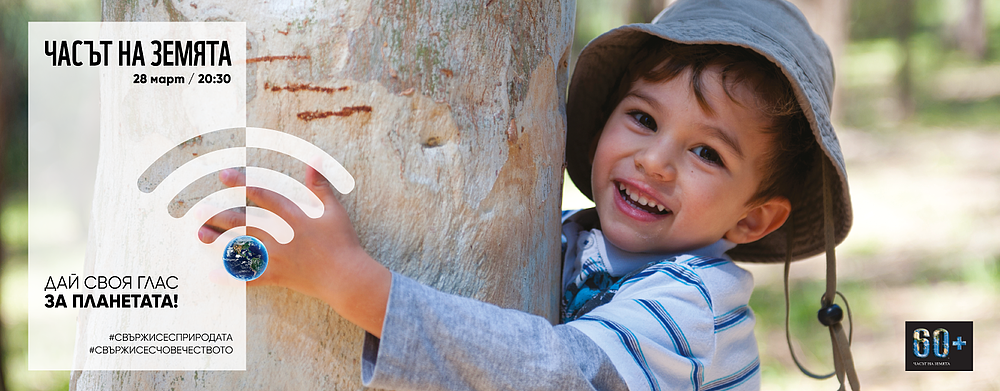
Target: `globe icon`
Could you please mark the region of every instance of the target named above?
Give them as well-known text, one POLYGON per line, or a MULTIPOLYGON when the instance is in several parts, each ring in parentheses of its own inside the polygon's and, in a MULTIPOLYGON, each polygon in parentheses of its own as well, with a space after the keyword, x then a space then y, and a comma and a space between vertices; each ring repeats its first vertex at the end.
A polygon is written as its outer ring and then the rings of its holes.
POLYGON ((251 236, 239 236, 228 243, 224 251, 224 262, 225 268, 230 275, 240 280, 247 281, 253 280, 261 276, 265 270, 267 265, 268 257, 266 249, 262 242, 251 236))

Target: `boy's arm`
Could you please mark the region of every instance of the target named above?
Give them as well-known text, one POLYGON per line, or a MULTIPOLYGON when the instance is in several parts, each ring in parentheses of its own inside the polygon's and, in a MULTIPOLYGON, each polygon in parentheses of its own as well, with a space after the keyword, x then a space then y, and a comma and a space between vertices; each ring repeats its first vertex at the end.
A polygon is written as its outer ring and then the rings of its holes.
POLYGON ((564 325, 552 326, 544 318, 441 292, 394 272, 390 297, 381 339, 366 335, 363 357, 362 378, 365 386, 390 389, 450 390, 479 389, 552 390, 627 390, 626 386, 606 354, 589 338, 577 329, 564 325))
MULTIPOLYGON (((544 318, 441 292, 389 271, 364 252, 344 209, 336 199, 329 184, 318 172, 308 169, 306 184, 324 204, 324 214, 316 220, 308 217, 288 199, 264 189, 247 187, 247 198, 256 204, 277 214, 294 228, 295 236, 288 244, 280 245, 266 232, 247 226, 247 233, 260 239, 269 250, 269 263, 266 273, 247 285, 280 285, 324 300, 343 317, 367 331, 364 369, 366 384, 382 388, 419 389, 589 389, 623 390, 627 388, 611 362, 596 344, 579 331, 567 326, 552 326, 544 318)), ((224 213, 212 218, 198 233, 202 242, 210 243, 228 229, 245 225, 245 216, 238 213, 224 213)), ((245 175, 234 170, 224 170, 219 177, 228 187, 245 185, 245 175)))
MULTIPOLYGON (((247 234, 259 238, 268 250, 270 264, 260 278, 248 282, 247 286, 264 285, 279 285, 324 300, 341 316, 376 336, 380 336, 392 277, 390 271, 369 256, 363 249, 342 205, 335 198, 333 188, 321 174, 309 167, 306 178, 306 185, 324 204, 324 214, 316 220, 308 216, 290 200, 269 190, 253 187, 246 187, 247 198, 261 207, 277 214, 294 229, 294 238, 288 243, 283 245, 276 242, 269 234, 255 227, 247 226, 247 234)), ((214 216, 198 232, 201 242, 211 243, 223 232, 234 227, 245 226, 245 214, 227 212, 214 216)), ((245 185, 245 175, 230 168, 220 173, 220 180, 229 187, 245 185)))
POLYGON ((363 381, 368 387, 399 389, 458 389, 577 390, 601 389, 614 390, 703 389, 760 390, 759 358, 753 332, 753 314, 745 304, 753 285, 750 274, 725 260, 690 257, 668 264, 632 279, 608 302, 579 319, 563 325, 552 326, 542 318, 437 291, 394 273, 381 339, 366 337, 362 368, 363 381), (724 314, 717 318, 713 316, 713 305, 724 314))

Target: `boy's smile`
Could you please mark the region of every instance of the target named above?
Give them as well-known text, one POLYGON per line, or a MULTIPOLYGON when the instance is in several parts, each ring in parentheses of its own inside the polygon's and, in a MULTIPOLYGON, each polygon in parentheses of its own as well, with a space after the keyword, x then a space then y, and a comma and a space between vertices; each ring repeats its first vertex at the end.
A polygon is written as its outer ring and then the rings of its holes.
POLYGON ((721 86, 719 69, 710 67, 702 72, 701 88, 710 110, 703 109, 692 90, 691 71, 687 70, 666 82, 637 81, 611 114, 601 134, 593 160, 592 180, 593 194, 604 235, 619 248, 634 252, 677 252, 697 249, 711 244, 724 237, 738 244, 755 240, 753 229, 760 219, 760 206, 748 205, 762 178, 760 171, 771 145, 771 137, 763 132, 769 122, 752 108, 755 100, 749 91, 737 86, 728 89, 740 103, 733 102, 721 86))

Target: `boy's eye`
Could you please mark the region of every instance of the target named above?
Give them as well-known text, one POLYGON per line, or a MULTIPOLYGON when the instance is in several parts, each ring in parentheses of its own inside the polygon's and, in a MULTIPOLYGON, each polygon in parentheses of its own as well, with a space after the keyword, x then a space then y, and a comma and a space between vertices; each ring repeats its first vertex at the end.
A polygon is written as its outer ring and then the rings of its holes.
POLYGON ((632 111, 627 114, 640 125, 644 127, 653 131, 657 131, 657 125, 654 119, 649 115, 643 112, 639 111, 632 111))
POLYGON ((704 160, 708 162, 719 166, 723 166, 722 160, 718 153, 713 149, 709 147, 705 146, 697 146, 691 151, 704 160))

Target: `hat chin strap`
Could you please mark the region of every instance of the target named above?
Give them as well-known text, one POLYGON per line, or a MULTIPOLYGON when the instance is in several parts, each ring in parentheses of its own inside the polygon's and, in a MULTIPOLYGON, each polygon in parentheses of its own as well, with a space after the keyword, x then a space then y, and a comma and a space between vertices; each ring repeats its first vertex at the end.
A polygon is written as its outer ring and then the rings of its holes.
POLYGON ((851 337, 846 334, 841 322, 843 314, 838 305, 834 304, 835 296, 840 296, 847 308, 849 322, 852 326, 852 318, 848 302, 844 296, 836 288, 837 279, 836 273, 835 237, 833 224, 832 189, 830 179, 829 170, 834 169, 820 152, 820 164, 822 168, 824 221, 824 234, 827 264, 826 273, 826 291, 821 299, 822 308, 819 312, 819 321, 829 328, 833 352, 835 371, 825 375, 818 375, 804 368, 797 358, 792 347, 789 325, 789 287, 788 283, 795 226, 791 224, 787 239, 785 265, 784 269, 785 321, 786 340, 794 362, 801 371, 808 376, 817 379, 827 379, 836 374, 841 386, 840 390, 845 391, 845 375, 853 391, 859 391, 860 387, 850 348, 853 331, 851 326, 851 337))

